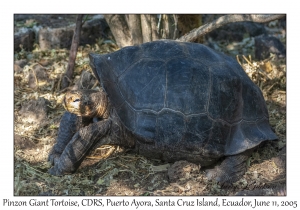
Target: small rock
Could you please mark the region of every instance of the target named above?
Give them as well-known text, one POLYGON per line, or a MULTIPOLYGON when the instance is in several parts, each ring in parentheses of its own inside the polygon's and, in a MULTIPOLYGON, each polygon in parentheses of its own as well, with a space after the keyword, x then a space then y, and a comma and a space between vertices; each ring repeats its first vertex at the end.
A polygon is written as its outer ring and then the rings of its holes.
POLYGON ((90 20, 85 22, 85 23, 82 27, 80 39, 80 44, 83 45, 88 44, 95 43, 97 39, 102 38, 108 38, 109 31, 109 27, 106 21, 103 16, 97 15, 99 16, 94 16, 93 19, 90 20))
POLYGON ((14 63, 14 64, 19 66, 21 68, 25 68, 23 67, 27 64, 27 60, 26 59, 22 59, 20 60, 16 60, 14 63))
POLYGON ((28 79, 28 84, 30 88, 36 88, 38 86, 37 81, 38 83, 43 82, 47 82, 48 78, 45 68, 38 64, 33 67, 33 72, 31 71, 29 72, 28 79))
POLYGON ((39 60, 39 64, 43 66, 44 67, 48 66, 52 64, 52 61, 49 59, 45 59, 43 58, 39 60))
POLYGON ((27 149, 31 149, 35 148, 35 144, 27 138, 23 138, 19 135, 18 134, 14 134, 14 146, 19 149, 23 150, 27 149))
POLYGON ((22 48, 27 51, 32 51, 33 49, 33 45, 35 41, 35 32, 33 30, 29 29, 23 29, 25 30, 20 30, 19 32, 14 34, 14 49, 15 51, 19 51, 21 50, 21 46, 22 44, 22 48))
POLYGON ((256 23, 250 22, 235 22, 237 23, 232 23, 221 27, 207 34, 207 37, 211 37, 213 40, 218 41, 225 41, 230 42, 235 41, 240 42, 244 39, 245 35, 247 35, 251 37, 260 36, 258 35, 266 34, 266 30, 263 24, 256 23))
POLYGON ((39 44, 41 51, 46 50, 60 48, 69 48, 71 45, 73 35, 74 27, 64 27, 62 28, 44 28, 39 31, 39 44))
POLYGON ((14 72, 19 73, 17 74, 22 73, 20 72, 24 69, 19 66, 20 65, 14 64, 14 72))
POLYGON ((44 98, 38 98, 38 100, 33 100, 26 102, 23 104, 21 109, 19 112, 20 116, 22 120, 23 121, 27 123, 32 123, 32 126, 37 127, 41 126, 48 123, 47 120, 47 113, 49 109, 48 105, 51 103, 46 99, 44 98))
POLYGON ((275 37, 271 36, 262 35, 262 36, 255 37, 255 57, 260 60, 262 60, 268 58, 270 55, 270 53, 274 54, 280 58, 282 58, 286 57, 286 50, 284 46, 281 42, 280 40, 275 37))

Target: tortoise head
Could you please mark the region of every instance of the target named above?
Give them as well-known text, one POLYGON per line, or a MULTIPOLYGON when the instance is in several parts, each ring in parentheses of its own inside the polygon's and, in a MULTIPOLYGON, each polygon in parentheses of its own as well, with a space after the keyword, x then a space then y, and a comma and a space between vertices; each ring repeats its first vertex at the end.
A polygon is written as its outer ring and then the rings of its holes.
POLYGON ((103 116, 107 109, 108 104, 108 100, 106 95, 104 91, 88 90, 74 90, 66 93, 63 101, 63 105, 67 111, 68 111, 79 116, 88 117, 103 117, 103 116))

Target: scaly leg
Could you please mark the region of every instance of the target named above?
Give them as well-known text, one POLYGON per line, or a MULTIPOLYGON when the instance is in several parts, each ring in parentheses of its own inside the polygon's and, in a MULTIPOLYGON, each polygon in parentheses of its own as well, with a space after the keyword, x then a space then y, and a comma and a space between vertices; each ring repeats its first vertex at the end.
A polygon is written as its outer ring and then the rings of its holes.
MULTIPOLYGON (((50 174, 58 176, 61 175, 73 173, 79 166, 90 149, 97 143, 103 139, 107 134, 110 130, 111 126, 111 119, 107 119, 94 123, 82 128, 74 135, 72 139, 67 145, 63 151, 61 155, 57 161, 56 160, 54 166, 49 171, 50 174)), ((110 142, 103 142, 104 145, 110 142)))
POLYGON ((78 126, 79 117, 74 114, 68 113, 70 112, 65 112, 62 117, 61 119, 57 137, 56 142, 48 156, 48 161, 53 165, 57 162, 60 156, 64 150, 67 145, 70 141, 76 132, 78 128, 77 124, 78 126))

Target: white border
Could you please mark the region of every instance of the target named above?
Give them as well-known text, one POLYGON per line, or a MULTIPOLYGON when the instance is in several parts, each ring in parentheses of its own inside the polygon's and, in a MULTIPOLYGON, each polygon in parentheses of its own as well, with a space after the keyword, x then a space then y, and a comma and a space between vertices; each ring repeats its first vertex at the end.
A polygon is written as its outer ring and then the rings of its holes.
MULTIPOLYGON (((1 45, 2 49, 0 50, 1 56, 1 77, 0 87, 1 95, 1 119, 0 123, 1 133, 0 160, 1 164, 0 193, 0 205, 2 210, 3 203, 3 199, 18 200, 22 200, 39 199, 44 200, 49 198, 43 197, 13 197, 13 190, 13 99, 13 13, 31 13, 35 14, 52 13, 59 13, 63 14, 68 13, 93 13, 97 14, 110 13, 201 13, 205 14, 209 13, 213 14, 218 13, 222 14, 235 13, 287 13, 287 124, 287 190, 288 196, 284 197, 249 197, 245 199, 254 201, 253 199, 275 201, 298 201, 299 206, 299 180, 296 178, 300 176, 299 163, 299 159, 300 148, 297 140, 300 133, 298 126, 300 108, 298 98, 300 90, 296 85, 299 81, 298 53, 299 39, 299 16, 296 3, 291 2, 261 1, 256 0, 248 1, 226 1, 222 0, 206 1, 161 1, 156 0, 144 1, 121 0, 105 1, 60 1, 54 0, 45 2, 29 0, 25 1, 16 0, 14 1, 1 3, 1 45)), ((151 200, 154 202, 157 197, 113 197, 110 199, 119 200, 125 199, 131 202, 133 198, 141 200, 151 200)), ((80 201, 85 198, 77 197, 54 197, 57 199, 70 199, 80 201)), ((182 197, 162 197, 161 199, 170 199, 176 201, 182 197)), ((227 197, 231 200, 241 201, 241 197, 227 197)), ((183 197, 186 200, 194 200, 199 197, 183 197)), ((216 197, 205 197, 209 200, 214 200, 216 197)), ((88 208, 100 209, 101 207, 94 206, 88 208)), ((33 207, 28 206, 23 208, 30 209, 33 207)), ((132 207, 124 207, 122 208, 132 209, 132 207)), ((102 197, 102 199, 107 199, 107 197, 102 197)), ((173 208, 171 207, 161 207, 164 208, 173 208)), ((220 200, 225 197, 219 197, 220 200)), ((119 207, 110 207, 112 209, 119 207)), ((93 199, 97 197, 90 197, 93 199)))

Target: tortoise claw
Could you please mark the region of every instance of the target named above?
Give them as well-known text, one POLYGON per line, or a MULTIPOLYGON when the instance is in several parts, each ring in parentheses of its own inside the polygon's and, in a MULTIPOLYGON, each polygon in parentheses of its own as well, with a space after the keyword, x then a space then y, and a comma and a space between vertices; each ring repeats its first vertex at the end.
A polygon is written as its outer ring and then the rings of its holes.
POLYGON ((209 180, 213 180, 220 184, 220 185, 225 186, 229 186, 240 178, 239 173, 238 173, 235 175, 232 174, 230 170, 222 170, 221 167, 217 166, 213 169, 210 169, 206 170, 206 176, 208 179, 209 180))
POLYGON ((61 155, 62 154, 52 151, 51 151, 48 157, 48 161, 52 164, 50 165, 55 165, 58 161, 61 155))

